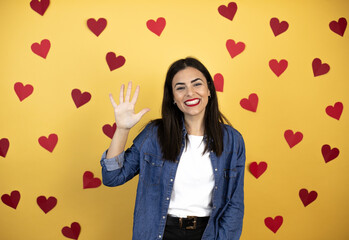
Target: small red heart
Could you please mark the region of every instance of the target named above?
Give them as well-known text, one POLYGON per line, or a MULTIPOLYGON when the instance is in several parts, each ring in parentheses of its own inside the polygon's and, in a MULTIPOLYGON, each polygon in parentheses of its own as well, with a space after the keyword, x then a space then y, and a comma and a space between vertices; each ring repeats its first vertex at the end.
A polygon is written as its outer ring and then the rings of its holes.
POLYGON ((218 73, 214 75, 214 84, 216 91, 223 92, 224 80, 224 78, 222 74, 218 73))
POLYGON ((123 66, 124 65, 126 60, 125 59, 123 56, 120 56, 116 57, 116 54, 113 52, 108 52, 106 56, 106 60, 109 67, 110 71, 112 71, 123 66))
POLYGON ((24 101, 23 100, 31 95, 33 91, 34 90, 32 85, 28 84, 24 86, 23 83, 19 82, 18 82, 14 84, 14 89, 20 101, 24 101))
POLYGON ((34 53, 43 58, 46 59, 46 58, 51 46, 50 41, 46 39, 43 39, 40 44, 38 43, 34 43, 31 45, 31 49, 33 52, 34 53))
POLYGON ((284 132, 284 136, 290 148, 294 147, 297 144, 303 139, 303 134, 300 132, 293 133, 293 131, 291 130, 287 130, 284 132))
POLYGON ((288 22, 285 21, 279 22, 279 19, 277 18, 271 18, 270 22, 270 26, 275 36, 275 37, 279 35, 287 30, 289 26, 288 22))
POLYGON ((50 211, 55 207, 57 203, 57 199, 54 197, 49 197, 47 200, 45 196, 39 196, 37 199, 37 203, 38 205, 44 212, 46 214, 50 211))
POLYGON ((152 32, 157 35, 160 36, 166 25, 166 21, 165 18, 161 17, 159 17, 156 21, 152 19, 148 20, 146 23, 147 28, 152 32))
POLYGON ((36 0, 32 0, 30 3, 31 8, 39 14, 43 16, 47 9, 50 3, 50 0, 40 0, 42 1, 36 0))
POLYGON ((106 28, 107 24, 107 20, 104 18, 99 18, 97 21, 93 18, 91 18, 87 20, 87 24, 89 29, 98 37, 103 31, 106 28))
POLYGON ((92 172, 88 171, 86 171, 83 176, 83 189, 92 188, 96 188, 100 186, 101 184, 101 180, 98 178, 94 178, 94 174, 92 172))
POLYGON ((20 200, 20 196, 21 198, 19 191, 15 190, 16 191, 12 191, 10 195, 6 194, 2 195, 1 199, 3 203, 10 207, 14 209, 16 209, 20 200))
POLYGON ((73 89, 71 93, 72 98, 77 108, 78 108, 85 104, 89 102, 91 98, 91 94, 89 92, 85 92, 81 93, 82 92, 78 89, 73 89))
POLYGON ((4 138, 0 139, 0 156, 4 157, 5 158, 7 154, 9 147, 10 144, 8 139, 7 138, 4 138))
POLYGON ((218 11, 220 15, 232 21, 236 13, 237 9, 237 4, 235 2, 231 2, 227 5, 229 6, 222 5, 218 7, 218 11))
POLYGON ((276 233, 283 223, 283 217, 281 216, 276 216, 274 219, 270 217, 265 218, 264 223, 265 221, 265 225, 273 232, 276 233))
POLYGON ((322 64, 322 62, 319 58, 315 58, 312 63, 312 65, 314 77, 318 76, 323 75, 329 72, 330 68, 330 66, 326 63, 322 64))
POLYGON ((79 223, 75 222, 72 223, 70 228, 67 226, 63 227, 62 229, 62 233, 65 237, 77 240, 80 234, 81 228, 79 223))
POLYGON ((270 69, 274 72, 277 77, 278 77, 287 69, 288 65, 288 61, 284 59, 280 60, 280 62, 279 62, 275 59, 273 59, 269 61, 269 65, 270 69))
POLYGON ((339 153, 339 149, 337 148, 330 149, 332 148, 327 144, 322 146, 322 154, 325 161, 325 163, 326 163, 333 160, 334 159, 338 157, 339 153))
POLYGON ((314 201, 315 201, 318 195, 316 191, 311 191, 309 194, 307 189, 301 189, 299 192, 299 196, 304 206, 305 207, 314 201))
POLYGON ((265 162, 260 162, 258 165, 257 162, 253 162, 249 165, 249 169, 253 176, 258 179, 266 170, 267 168, 267 163, 265 162))
POLYGON ((251 94, 250 94, 248 99, 244 98, 240 101, 240 103, 241 107, 247 110, 254 112, 256 112, 258 104, 258 99, 259 101, 257 94, 253 93, 251 94))
POLYGON ((326 112, 329 116, 338 120, 340 119, 343 109, 343 104, 340 102, 336 102, 333 107, 330 105, 326 107, 326 112))
POLYGON ((335 33, 343 37, 344 34, 347 26, 347 20, 344 18, 339 18, 338 22, 334 21, 331 21, 329 25, 330 29, 335 33))
POLYGON ((245 44, 243 42, 239 42, 235 43, 235 41, 231 39, 228 39, 226 43, 226 47, 231 57, 232 58, 233 58, 243 52, 245 48, 245 44))
POLYGON ((58 141, 58 136, 55 134, 50 134, 48 138, 44 136, 41 136, 38 140, 39 144, 44 148, 50 152, 52 152, 54 149, 58 141))
POLYGON ((113 126, 112 126, 108 124, 104 125, 102 129, 103 129, 103 133, 107 136, 112 139, 116 130, 117 126, 116 127, 116 123, 114 123, 113 126))

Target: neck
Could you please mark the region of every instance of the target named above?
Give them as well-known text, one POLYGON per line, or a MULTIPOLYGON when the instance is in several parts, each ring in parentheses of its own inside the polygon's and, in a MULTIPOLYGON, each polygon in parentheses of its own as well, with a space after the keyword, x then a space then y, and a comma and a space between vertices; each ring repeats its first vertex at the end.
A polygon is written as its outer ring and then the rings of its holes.
POLYGON ((202 118, 190 117, 185 117, 184 122, 185 120, 185 126, 189 135, 203 136, 204 134, 204 120, 202 116, 202 118))

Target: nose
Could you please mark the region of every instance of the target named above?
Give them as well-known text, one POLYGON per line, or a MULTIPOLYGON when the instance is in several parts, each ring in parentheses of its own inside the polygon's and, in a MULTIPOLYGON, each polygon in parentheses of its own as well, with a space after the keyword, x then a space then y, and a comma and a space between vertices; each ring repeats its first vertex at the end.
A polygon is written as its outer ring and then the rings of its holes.
POLYGON ((194 90, 192 86, 189 86, 187 89, 187 96, 192 96, 194 92, 194 90))

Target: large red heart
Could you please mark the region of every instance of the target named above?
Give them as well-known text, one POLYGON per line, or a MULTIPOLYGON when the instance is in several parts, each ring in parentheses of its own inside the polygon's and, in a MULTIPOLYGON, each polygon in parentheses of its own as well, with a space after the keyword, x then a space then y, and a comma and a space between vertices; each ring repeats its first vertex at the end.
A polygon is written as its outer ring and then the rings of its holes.
POLYGON ((110 71, 112 71, 123 66, 124 65, 126 60, 125 59, 123 56, 120 56, 116 57, 116 54, 113 52, 108 52, 106 56, 106 60, 109 67, 110 71))
POLYGON ((338 22, 334 21, 331 21, 329 25, 330 29, 334 32, 343 37, 344 34, 347 26, 347 20, 344 18, 339 18, 338 22))
POLYGON ((258 179, 266 170, 267 168, 267 163, 265 162, 260 162, 258 165, 257 162, 253 162, 249 165, 249 169, 253 176, 258 179))
POLYGON ((323 145, 321 150, 322 152, 323 157, 325 161, 325 163, 326 163, 338 157, 339 153, 339 149, 337 148, 330 149, 332 148, 328 145, 326 144, 324 145, 323 145))
POLYGON ((55 207, 57 203, 57 199, 54 197, 49 197, 47 200, 45 196, 39 196, 37 199, 37 203, 38 205, 44 212, 46 214, 50 211, 55 207))
POLYGON ((288 65, 288 61, 284 59, 280 60, 279 62, 275 59, 273 59, 269 61, 269 65, 270 69, 274 72, 277 77, 278 77, 287 69, 288 65))
POLYGON ((77 240, 80 234, 81 228, 79 223, 75 222, 72 223, 70 228, 67 226, 63 227, 62 229, 62 233, 65 237, 77 240))
POLYGON ((161 17, 159 17, 156 21, 152 19, 148 20, 146 23, 147 28, 152 32, 157 35, 160 36, 166 25, 166 21, 165 18, 161 17))
POLYGON ((289 26, 288 22, 285 21, 279 22, 279 19, 277 18, 272 18, 270 21, 270 26, 275 36, 275 37, 279 35, 287 30, 289 26))
POLYGON ((284 132, 284 136, 290 148, 294 147, 297 144, 303 139, 303 134, 300 132, 293 133, 293 131, 291 130, 287 130, 284 132))
POLYGON ((322 75, 328 73, 330 69, 330 67, 327 63, 323 63, 322 65, 322 61, 318 58, 315 58, 312 63, 312 66, 314 77, 322 75))
POLYGON ((281 226, 283 222, 283 217, 281 216, 276 216, 274 219, 270 217, 265 218, 264 223, 265 221, 265 225, 273 232, 276 233, 281 226))
POLYGON ((45 60, 46 58, 51 46, 50 41, 46 39, 43 39, 40 44, 38 43, 33 43, 31 46, 32 51, 39 56, 43 57, 45 60))
POLYGON ((307 189, 301 189, 299 192, 299 196, 304 206, 305 207, 314 201, 315 201, 318 195, 316 191, 312 191, 309 193, 307 189))
POLYGON ((4 157, 5 158, 7 154, 9 147, 10 144, 8 139, 7 138, 4 138, 0 139, 0 156, 4 157))
POLYGON ((50 134, 48 138, 44 136, 41 136, 38 140, 39 144, 44 148, 50 152, 52 152, 54 149, 58 141, 58 136, 55 134, 50 134))
POLYGON ((231 39, 228 39, 226 42, 226 47, 231 57, 232 58, 233 58, 243 52, 245 48, 245 44, 243 42, 239 42, 235 43, 235 41, 231 39))
POLYGON ((248 99, 244 98, 240 101, 240 103, 241 107, 247 110, 254 112, 256 112, 258 104, 258 99, 259 101, 257 94, 253 93, 251 94, 250 94, 248 99))
POLYGON ((223 92, 224 80, 224 78, 222 74, 218 73, 214 75, 214 84, 216 91, 223 92))
POLYGON ((232 21, 236 13, 237 9, 237 4, 235 2, 231 2, 227 5, 229 6, 222 5, 218 7, 218 11, 220 15, 232 21))
POLYGON ((85 104, 89 102, 91 98, 91 94, 88 92, 83 92, 83 93, 78 89, 73 89, 71 93, 72 98, 77 108, 78 108, 85 104))
POLYGON ((18 82, 14 84, 14 89, 20 101, 22 101, 26 98, 32 94, 33 90, 34 90, 32 85, 28 84, 24 86, 23 83, 19 82, 18 82))
POLYGON ((113 126, 112 126, 108 124, 104 125, 102 129, 104 134, 110 138, 112 139, 116 130, 117 126, 116 127, 116 123, 114 123, 113 126))
POLYGON ((338 120, 340 119, 343 109, 343 104, 340 102, 336 102, 333 107, 330 105, 326 107, 326 112, 329 116, 338 120))
POLYGON ((14 209, 16 209, 20 200, 20 196, 21 198, 19 191, 15 190, 16 191, 12 191, 10 195, 6 194, 2 195, 1 199, 3 203, 10 207, 14 209))
POLYGON ((92 188, 96 188, 100 186, 101 184, 101 180, 98 178, 94 178, 94 174, 92 172, 88 171, 86 171, 83 176, 83 189, 92 188))
POLYGON ((107 20, 104 18, 99 18, 97 21, 93 18, 91 18, 87 20, 87 24, 89 29, 98 37, 103 31, 106 28, 107 24, 107 20))
POLYGON ((30 3, 31 8, 39 14, 43 16, 47 9, 50 3, 50 0, 40 0, 42 1, 36 0, 32 0, 30 3))

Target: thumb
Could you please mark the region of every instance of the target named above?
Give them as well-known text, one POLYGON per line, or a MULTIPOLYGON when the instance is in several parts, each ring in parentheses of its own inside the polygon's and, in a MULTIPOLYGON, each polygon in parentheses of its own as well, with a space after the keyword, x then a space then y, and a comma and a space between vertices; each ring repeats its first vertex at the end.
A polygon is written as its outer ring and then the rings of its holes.
POLYGON ((143 116, 145 114, 151 110, 149 108, 145 108, 143 109, 138 113, 136 115, 138 119, 141 119, 143 116))

